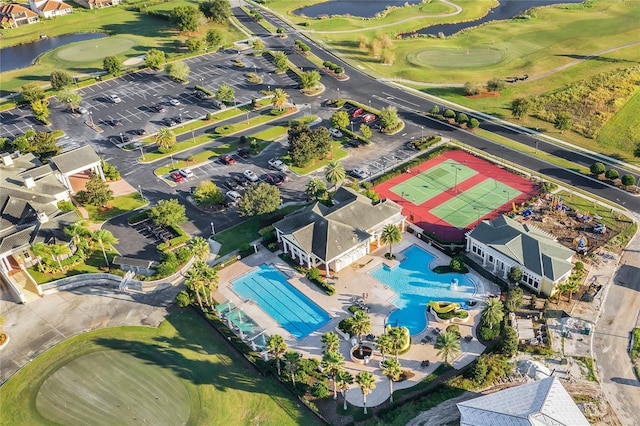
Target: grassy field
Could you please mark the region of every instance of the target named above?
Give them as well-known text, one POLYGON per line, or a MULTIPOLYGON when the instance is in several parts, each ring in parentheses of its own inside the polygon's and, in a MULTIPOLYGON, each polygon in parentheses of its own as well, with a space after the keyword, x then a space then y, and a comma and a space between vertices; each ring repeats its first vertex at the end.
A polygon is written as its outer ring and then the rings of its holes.
MULTIPOLYGON (((55 274, 51 274, 39 272, 36 265, 27 269, 29 273, 38 284, 42 284, 71 276, 89 273, 104 273, 106 270, 106 265, 104 261, 104 257, 100 248, 97 249, 84 263, 63 272, 55 274)), ((107 257, 111 260, 120 253, 113 250, 107 250, 107 257)))
POLYGON ((103 222, 114 217, 131 211, 141 207, 146 204, 138 192, 129 194, 115 197, 115 198, 107 204, 109 208, 103 209, 90 205, 84 205, 85 209, 88 211, 90 220, 96 222, 103 222))
MULTIPOLYGON (((238 360, 238 355, 229 348, 219 335, 191 310, 172 314, 158 328, 140 327, 121 327, 86 333, 65 341, 39 356, 2 386, 3 402, 0 406, 0 414, 3 424, 26 425, 39 425, 50 424, 57 419, 43 417, 47 410, 40 411, 39 403, 54 386, 45 385, 51 379, 55 381, 57 372, 63 367, 72 368, 77 372, 76 381, 67 382, 63 393, 56 396, 59 404, 77 404, 76 399, 83 401, 81 392, 85 387, 114 386, 114 375, 100 375, 96 370, 107 373, 110 368, 109 363, 93 364, 93 369, 80 369, 84 357, 109 357, 118 361, 118 365, 131 368, 129 376, 117 376, 121 382, 118 392, 129 406, 113 407, 105 412, 92 412, 90 408, 99 405, 100 401, 85 405, 81 412, 83 416, 95 415, 88 423, 98 424, 105 414, 111 416, 105 424, 130 424, 132 418, 147 413, 157 419, 170 408, 165 398, 181 398, 187 407, 189 425, 241 425, 254 424, 275 425, 320 424, 314 416, 298 407, 296 402, 276 381, 261 376, 244 362, 238 360), (146 384, 135 383, 135 379, 145 375, 151 377, 158 383, 172 383, 178 387, 156 388, 144 401, 152 406, 142 407, 136 404, 141 396, 130 393, 146 384)), ((173 424, 165 418, 154 424, 173 424)), ((140 416, 136 422, 145 423, 140 416)), ((182 409, 183 405, 176 405, 176 409, 182 409)), ((111 399, 118 397, 110 394, 111 399)))
MULTIPOLYGON (((598 143, 604 146, 610 146, 619 147, 625 145, 632 147, 640 143, 640 121, 638 118, 638 111, 640 111, 640 88, 637 92, 625 105, 607 124, 599 133, 596 139, 598 143)), ((631 154, 628 149, 625 153, 631 154)))

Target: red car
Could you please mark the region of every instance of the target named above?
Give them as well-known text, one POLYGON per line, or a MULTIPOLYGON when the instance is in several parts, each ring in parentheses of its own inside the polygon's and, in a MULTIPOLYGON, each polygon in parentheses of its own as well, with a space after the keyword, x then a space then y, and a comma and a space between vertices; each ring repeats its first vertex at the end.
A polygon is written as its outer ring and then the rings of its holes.
POLYGON ((361 108, 357 108, 352 114, 353 119, 354 118, 359 116, 363 114, 364 112, 365 111, 361 108))
POLYGON ((184 178, 179 172, 175 172, 170 175, 170 176, 175 182, 179 183, 184 182, 184 178))
POLYGON ((266 177, 267 182, 272 185, 278 186, 282 185, 283 181, 279 176, 275 174, 269 173, 266 177))
POLYGON ((362 118, 363 123, 368 123, 376 119, 376 116, 373 114, 365 114, 362 118))
POLYGON ((222 164, 229 165, 235 164, 236 161, 235 160, 232 156, 228 154, 224 154, 219 157, 219 160, 222 164))

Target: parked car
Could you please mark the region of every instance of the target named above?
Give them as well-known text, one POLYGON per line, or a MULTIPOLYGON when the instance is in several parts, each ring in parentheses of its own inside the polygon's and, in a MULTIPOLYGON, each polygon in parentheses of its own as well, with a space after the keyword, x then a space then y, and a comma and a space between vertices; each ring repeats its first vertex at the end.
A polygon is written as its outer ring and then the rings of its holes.
POLYGON ((352 147, 357 148, 361 145, 361 143, 360 141, 356 139, 352 139, 346 144, 352 147))
POLYGON ((236 202, 243 197, 242 196, 242 195, 236 191, 231 190, 226 193, 226 197, 232 201, 232 202, 236 202))
POLYGON ((269 159, 268 163, 272 168, 278 171, 284 171, 288 170, 288 167, 280 160, 276 158, 274 158, 270 160, 269 159))
POLYGON ((338 129, 331 127, 333 128, 329 128, 329 131, 332 137, 333 136, 335 138, 339 138, 343 137, 343 135, 338 129))
POLYGON ((166 110, 164 106, 160 104, 155 104, 157 105, 154 105, 150 108, 159 113, 164 112, 166 110))
POLYGON ((358 108, 352 112, 352 118, 358 117, 364 113, 364 111, 362 108, 358 108))
POLYGON ((162 121, 163 124, 168 127, 171 127, 177 124, 177 122, 173 119, 175 118, 165 117, 162 121))
POLYGON ((180 106, 181 104, 181 102, 177 99, 173 98, 169 100, 169 103, 173 106, 180 106))
POLYGON ((257 175, 252 171, 251 170, 247 170, 243 172, 243 174, 249 181, 253 182, 257 182, 259 179, 257 175))
POLYGON ((249 152, 244 149, 240 149, 237 151, 237 155, 242 158, 245 159, 251 158, 249 152))
POLYGON ((240 174, 234 174, 232 177, 237 183, 243 186, 248 186, 250 183, 245 177, 244 175, 240 174))
POLYGON ((144 129, 135 129, 132 131, 135 135, 142 136, 143 136, 147 134, 147 131, 144 129))
POLYGON ((377 117, 373 114, 365 114, 362 118, 363 123, 368 123, 375 120, 377 117))
POLYGON ((119 142, 124 143, 129 143, 131 140, 129 136, 124 134, 120 134, 120 135, 116 137, 119 141, 119 142))
POLYGON ((106 120, 106 123, 110 126, 112 127, 121 126, 122 124, 121 120, 117 119, 112 119, 110 120, 106 120))
POLYGON ((200 90, 196 90, 194 93, 194 94, 198 99, 202 99, 203 100, 208 98, 209 96, 204 92, 200 90))
POLYGON ((351 171, 351 175, 357 178, 361 179, 365 179, 370 176, 369 172, 361 168, 355 168, 351 171))
POLYGON ((88 112, 88 111, 85 107, 81 106, 79 106, 76 108, 76 112, 78 112, 80 114, 87 114, 88 112))
POLYGON ((226 105, 222 102, 218 100, 214 99, 212 102, 212 105, 216 108, 221 110, 226 108, 226 105))
POLYGON ((191 178, 195 177, 194 173, 189 169, 180 169, 179 172, 183 177, 187 178, 191 178))
POLYGON ((269 173, 266 175, 266 179, 269 184, 273 185, 278 186, 282 185, 283 181, 277 174, 269 173))
POLYGON ((239 188, 239 184, 234 179, 228 178, 224 181, 225 186, 230 190, 234 190, 239 188))
POLYGON ((280 178, 283 183, 286 182, 290 181, 290 177, 284 172, 279 172, 275 174, 280 178))
POLYGON ((175 173, 171 173, 170 177, 176 182, 179 183, 184 182, 184 177, 178 172, 173 172, 175 173))
POLYGON ((236 161, 235 160, 231 155, 227 154, 224 154, 219 156, 219 160, 222 164, 229 165, 235 164, 236 161))
POLYGON ((117 95, 113 94, 108 96, 110 101, 115 104, 121 103, 122 101, 120 97, 117 95))

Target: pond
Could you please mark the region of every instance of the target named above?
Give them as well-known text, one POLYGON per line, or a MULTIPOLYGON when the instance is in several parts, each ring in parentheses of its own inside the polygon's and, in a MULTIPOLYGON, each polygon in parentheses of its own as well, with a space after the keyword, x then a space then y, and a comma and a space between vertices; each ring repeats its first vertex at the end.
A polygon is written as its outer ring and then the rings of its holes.
POLYGON ((436 36, 440 34, 446 36, 450 36, 468 28, 474 27, 490 21, 507 20, 515 17, 527 10, 536 7, 567 3, 580 3, 585 0, 500 0, 500 4, 494 8, 485 16, 479 19, 473 21, 450 24, 434 25, 417 31, 418 34, 431 35, 436 36))
POLYGON ((67 44, 77 42, 102 38, 108 35, 101 33, 73 33, 50 38, 46 38, 33 42, 0 49, 0 73, 8 71, 27 67, 33 64, 40 55, 46 52, 67 44))
POLYGON ((402 7, 408 4, 412 5, 421 3, 421 0, 380 0, 376 1, 366 0, 332 0, 327 2, 322 3, 302 8, 294 11, 295 15, 315 18, 325 15, 348 15, 368 18, 373 17, 378 13, 384 11, 388 6, 402 7))

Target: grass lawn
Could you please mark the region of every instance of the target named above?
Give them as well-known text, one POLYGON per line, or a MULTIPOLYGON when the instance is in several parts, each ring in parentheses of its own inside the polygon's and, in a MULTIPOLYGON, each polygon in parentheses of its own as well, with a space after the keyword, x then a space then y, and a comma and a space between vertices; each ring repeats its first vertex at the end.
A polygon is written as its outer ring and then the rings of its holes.
POLYGON ((218 256, 223 256, 233 251, 241 248, 242 246, 260 238, 258 231, 264 227, 268 226, 281 219, 287 214, 299 209, 304 206, 299 205, 295 206, 289 206, 271 213, 251 218, 233 227, 219 233, 215 234, 214 239, 222 245, 218 256))
MULTIPOLYGON (((102 273, 106 272, 106 266, 102 251, 99 247, 94 252, 84 263, 63 272, 55 274, 50 274, 39 272, 36 265, 27 269, 29 273, 38 284, 42 284, 71 276, 89 273, 102 273)), ((107 250, 107 256, 111 262, 119 253, 113 250, 107 250)))
MULTIPOLYGON (((82 361, 83 357, 105 354, 134 357, 150 368, 165 370, 154 373, 158 375, 170 373, 175 382, 182 384, 188 395, 185 408, 190 413, 187 424, 236 425, 256 424, 275 425, 321 424, 310 412, 298 407, 298 403, 274 380, 260 375, 238 356, 206 322, 190 309, 171 314, 158 328, 142 327, 121 327, 89 332, 64 341, 36 358, 3 385, 3 403, 0 407, 0 414, 5 424, 22 424, 39 425, 52 423, 51 419, 44 418, 36 408, 36 397, 46 397, 38 394, 44 383, 63 366, 70 367, 73 361, 82 361)), ((135 407, 139 397, 129 392, 140 383, 126 383, 134 380, 141 372, 132 370, 132 377, 121 379, 119 391, 133 411, 115 408, 95 413, 96 419, 109 420, 107 424, 129 424, 132 415, 149 410, 149 406, 135 407)), ((96 385, 114 386, 115 378, 105 374, 111 365, 94 365, 94 371, 79 377, 91 381, 100 378, 96 385)), ((153 394, 163 396, 156 401, 158 412, 167 408, 161 401, 171 397, 172 389, 153 389, 153 394)), ((69 382, 66 389, 72 396, 74 389, 81 390, 94 384, 80 384, 78 379, 77 383, 69 382)), ((83 408, 84 415, 91 414, 92 404, 83 408)), ((60 398, 67 404, 74 404, 74 398, 60 398)), ((91 402, 99 407, 101 401, 91 402)))
POLYGON ((299 175, 304 175, 308 174, 325 166, 332 160, 340 160, 348 156, 348 152, 342 148, 342 141, 332 141, 332 151, 331 158, 326 158, 322 160, 316 160, 306 167, 302 168, 296 167, 292 165, 290 159, 288 155, 283 156, 282 159, 288 166, 293 172, 299 175))
POLYGON ((84 205, 85 209, 88 211, 90 220, 96 222, 103 222, 114 217, 131 211, 141 207, 147 204, 141 197, 137 191, 133 193, 116 197, 107 204, 107 208, 105 209, 90 205, 84 205))
POLYGON ((640 89, 636 94, 627 102, 621 110, 616 113, 599 133, 596 138, 597 142, 603 145, 623 149, 629 155, 634 155, 632 151, 637 144, 640 144, 640 120, 638 120, 638 111, 640 111, 640 89))

